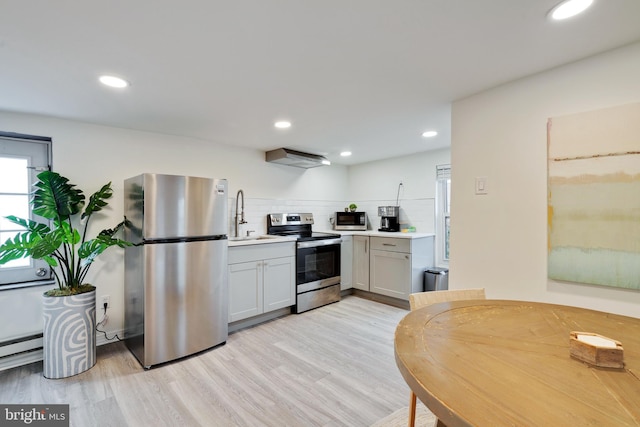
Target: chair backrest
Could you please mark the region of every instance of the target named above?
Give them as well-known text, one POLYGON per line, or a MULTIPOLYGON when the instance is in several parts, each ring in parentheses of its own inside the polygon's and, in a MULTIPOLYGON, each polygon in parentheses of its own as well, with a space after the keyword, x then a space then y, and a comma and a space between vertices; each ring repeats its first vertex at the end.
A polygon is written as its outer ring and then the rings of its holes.
POLYGON ((413 310, 432 304, 436 303, 462 300, 485 299, 485 288, 479 288, 475 289, 448 290, 438 291, 432 291, 409 294, 410 309, 413 310))

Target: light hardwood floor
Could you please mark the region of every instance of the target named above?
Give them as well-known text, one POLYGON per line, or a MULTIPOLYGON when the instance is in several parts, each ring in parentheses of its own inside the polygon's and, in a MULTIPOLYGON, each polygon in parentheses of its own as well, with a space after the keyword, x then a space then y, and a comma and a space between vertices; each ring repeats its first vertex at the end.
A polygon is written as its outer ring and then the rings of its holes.
POLYGON ((42 377, 42 362, 0 372, 0 403, 69 403, 71 426, 368 426, 408 404, 409 389, 395 365, 393 343, 395 327, 409 311, 349 295, 340 302, 298 315, 291 315, 231 334, 226 345, 195 356, 145 371, 121 342, 98 347, 98 362, 91 370, 74 377, 61 380, 48 380, 42 377))

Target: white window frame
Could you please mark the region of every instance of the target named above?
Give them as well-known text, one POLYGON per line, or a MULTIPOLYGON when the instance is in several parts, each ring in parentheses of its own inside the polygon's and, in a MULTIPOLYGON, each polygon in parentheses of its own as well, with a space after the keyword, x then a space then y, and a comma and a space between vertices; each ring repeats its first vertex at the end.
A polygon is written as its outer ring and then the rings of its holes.
MULTIPOLYGON (((40 286, 55 283, 51 274, 49 267, 41 260, 31 260, 28 266, 18 268, 25 271, 41 268, 45 268, 47 272, 44 277, 40 278, 30 273, 26 279, 22 281, 22 276, 16 280, 12 280, 12 273, 8 270, 0 278, 0 291, 11 289, 35 286, 40 286)), ((52 149, 52 140, 48 137, 37 136, 0 131, 0 137, 4 140, 10 140, 41 145, 46 153, 42 164, 28 166, 32 171, 30 182, 33 183, 35 176, 40 170, 51 169, 52 149)), ((0 153, 9 157, 15 155, 19 158, 23 156, 10 150, 0 153)), ((30 206, 29 217, 34 220, 30 206)))
POLYGON ((436 266, 448 268, 449 264, 450 244, 450 211, 451 181, 451 164, 436 165, 436 240, 436 266))

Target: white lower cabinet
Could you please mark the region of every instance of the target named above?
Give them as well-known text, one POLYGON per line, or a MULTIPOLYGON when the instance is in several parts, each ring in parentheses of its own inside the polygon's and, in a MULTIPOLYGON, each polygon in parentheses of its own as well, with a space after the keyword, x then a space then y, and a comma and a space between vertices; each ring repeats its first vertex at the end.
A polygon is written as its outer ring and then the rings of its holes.
POLYGON ((401 299, 408 299, 409 291, 409 285, 411 281, 411 265, 410 254, 406 253, 398 253, 372 249, 370 255, 370 291, 376 293, 385 295, 401 299))
POLYGON ((369 262, 370 264, 369 255, 369 236, 353 236, 353 257, 352 280, 353 289, 354 288, 366 291, 369 291, 369 262))
POLYGON ((278 309, 295 305, 295 257, 286 257, 282 258, 274 258, 263 261, 263 308, 265 313, 278 309))
POLYGON ((370 292, 376 293, 404 300, 408 300, 411 293, 423 291, 424 271, 428 268, 433 266, 434 256, 433 237, 412 238, 370 237, 369 276, 369 288, 370 292))
POLYGON ((340 289, 342 290, 351 289, 352 287, 353 273, 352 275, 353 261, 353 236, 342 236, 341 249, 341 269, 340 273, 341 279, 341 284, 340 289))
POLYGON ((228 277, 229 287, 229 323, 254 316, 263 313, 263 282, 262 261, 253 261, 244 263, 230 264, 228 277))
POLYGON ((296 304, 295 303, 295 242, 261 244, 230 247, 229 252, 228 280, 229 286, 229 322, 233 322, 296 304))

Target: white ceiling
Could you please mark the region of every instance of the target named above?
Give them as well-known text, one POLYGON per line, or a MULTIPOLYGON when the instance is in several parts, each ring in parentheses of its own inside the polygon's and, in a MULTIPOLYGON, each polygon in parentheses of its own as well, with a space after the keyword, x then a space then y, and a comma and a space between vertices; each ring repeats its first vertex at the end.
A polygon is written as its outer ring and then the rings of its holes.
MULTIPOLYGON (((99 124, 199 138, 203 140, 269 150, 282 146, 325 155, 335 163, 352 164, 444 147, 450 144, 450 102, 519 78, 640 40, 640 0, 599 0, 584 14, 561 23, 548 21, 546 14, 559 0, 183 0, 37 1, 5 1, 0 6, 0 110, 41 114, 99 124), (97 84, 97 77, 106 72, 124 77, 133 84, 126 90, 113 90, 97 84), (294 125, 286 131, 273 128, 273 121, 288 118, 294 125), (431 128, 440 132, 436 138, 424 139, 420 133, 431 128), (352 158, 340 158, 339 151, 352 150, 352 158)), ((6 122, 0 130, 15 131, 6 122)))

